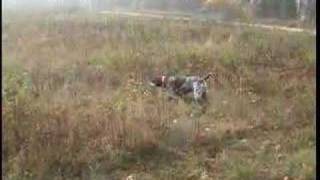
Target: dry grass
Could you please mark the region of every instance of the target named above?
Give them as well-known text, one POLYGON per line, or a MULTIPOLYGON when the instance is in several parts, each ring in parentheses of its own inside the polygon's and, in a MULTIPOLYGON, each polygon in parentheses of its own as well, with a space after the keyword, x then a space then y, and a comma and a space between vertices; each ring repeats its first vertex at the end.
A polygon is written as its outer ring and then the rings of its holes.
POLYGON ((175 22, 167 20, 157 21, 142 19, 130 19, 113 17, 79 16, 66 16, 62 19, 52 15, 44 15, 29 17, 9 16, 4 24, 3 33, 3 107, 3 176, 7 179, 120 179, 132 174, 143 179, 257 179, 261 177, 269 179, 281 179, 286 176, 298 179, 311 179, 315 172, 314 160, 315 140, 314 123, 315 105, 315 40, 307 35, 245 29, 235 29, 208 23, 192 22, 175 22), (209 71, 218 72, 218 82, 210 81, 210 103, 207 112, 193 119, 190 118, 191 106, 181 101, 177 104, 166 101, 164 93, 150 88, 146 83, 152 74, 159 72, 175 74, 204 74, 209 71))

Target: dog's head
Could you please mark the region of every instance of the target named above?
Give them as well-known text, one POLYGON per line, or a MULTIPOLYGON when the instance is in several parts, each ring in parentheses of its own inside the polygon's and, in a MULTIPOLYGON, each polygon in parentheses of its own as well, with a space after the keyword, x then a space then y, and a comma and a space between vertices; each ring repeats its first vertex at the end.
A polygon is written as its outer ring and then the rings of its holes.
POLYGON ((212 79, 216 85, 216 87, 221 88, 223 87, 223 85, 220 81, 219 78, 218 73, 214 72, 209 72, 211 73, 208 73, 207 77, 210 78, 208 77, 212 78, 212 79))
POLYGON ((210 78, 216 79, 217 75, 216 73, 210 72, 206 75, 207 76, 202 77, 202 81, 205 81, 209 79, 210 78))
POLYGON ((166 77, 164 76, 157 76, 153 77, 149 83, 150 86, 159 87, 163 87, 164 85, 164 81, 166 77))

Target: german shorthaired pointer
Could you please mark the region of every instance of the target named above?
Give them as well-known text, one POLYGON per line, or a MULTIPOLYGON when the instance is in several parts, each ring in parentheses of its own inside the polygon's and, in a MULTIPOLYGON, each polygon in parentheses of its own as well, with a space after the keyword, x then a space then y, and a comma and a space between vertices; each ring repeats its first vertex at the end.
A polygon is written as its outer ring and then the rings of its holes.
POLYGON ((179 97, 181 97, 190 93, 193 93, 193 101, 197 106, 198 104, 203 102, 207 102, 207 85, 206 81, 209 77, 216 76, 212 73, 210 73, 203 77, 197 76, 164 76, 166 75, 158 76, 154 77, 149 84, 152 86, 165 88, 168 93, 169 97, 169 99, 176 99, 179 97))

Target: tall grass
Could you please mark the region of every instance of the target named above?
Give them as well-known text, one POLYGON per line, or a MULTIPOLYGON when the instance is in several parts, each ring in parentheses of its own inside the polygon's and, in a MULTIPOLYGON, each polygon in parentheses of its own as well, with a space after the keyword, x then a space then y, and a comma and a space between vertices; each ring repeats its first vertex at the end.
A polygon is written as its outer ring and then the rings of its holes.
POLYGON ((313 125, 315 92, 314 71, 315 58, 314 39, 306 35, 248 29, 239 29, 207 23, 193 22, 175 22, 168 20, 155 21, 141 18, 135 19, 90 16, 86 17, 66 16, 62 20, 51 14, 40 17, 10 17, 4 27, 3 34, 8 38, 3 40, 3 116, 3 176, 7 179, 76 179, 123 178, 131 174, 138 174, 155 179, 174 179, 199 178, 203 176, 218 177, 225 177, 229 179, 247 179, 270 173, 270 178, 280 178, 286 175, 294 177, 312 177, 315 170, 312 164, 296 173, 292 173, 298 168, 293 164, 314 151, 313 125), (194 118, 190 118, 191 106, 183 101, 176 103, 166 101, 165 92, 148 87, 147 82, 156 73, 181 74, 204 74, 212 70, 218 74, 218 79, 210 82, 209 100, 210 104, 206 113, 194 118), (270 146, 283 145, 281 154, 285 157, 278 162, 273 161, 273 152, 258 150, 267 146, 269 139, 273 140, 270 146), (312 138, 293 142, 287 141, 300 135, 312 138), (261 160, 271 163, 255 166, 261 160), (288 160, 285 155, 296 154, 293 158, 288 160), (236 163, 232 165, 224 164, 229 161, 236 163), (236 144, 246 142, 240 147, 236 144), (197 123, 198 131, 194 131, 197 123), (169 169, 169 174, 164 173, 169 169))

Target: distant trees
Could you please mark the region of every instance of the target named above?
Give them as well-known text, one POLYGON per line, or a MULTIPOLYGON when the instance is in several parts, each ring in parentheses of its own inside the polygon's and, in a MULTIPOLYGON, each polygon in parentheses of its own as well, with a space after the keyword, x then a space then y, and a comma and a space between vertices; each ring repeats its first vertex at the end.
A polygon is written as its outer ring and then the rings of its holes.
POLYGON ((261 17, 273 17, 286 19, 289 18, 294 18, 297 16, 296 7, 296 0, 262 0, 258 5, 258 6, 256 9, 256 14, 261 17))
POLYGON ((199 0, 118 0, 113 4, 116 6, 137 9, 150 9, 167 10, 171 9, 180 10, 194 10, 200 8, 202 4, 199 0))
POLYGON ((256 15, 260 17, 270 17, 286 19, 298 19, 302 21, 308 21, 312 22, 313 20, 315 23, 316 13, 316 0, 260 0, 254 4, 256 11, 256 15))
POLYGON ((297 12, 299 19, 303 21, 308 20, 315 21, 316 15, 316 0, 296 0, 297 8, 297 12))
POLYGON ((23 9, 27 9, 41 7, 73 8, 77 8, 80 7, 95 10, 112 9, 115 7, 133 9, 147 9, 170 10, 197 11, 203 9, 208 9, 212 11, 222 10, 231 12, 239 10, 248 9, 255 15, 259 17, 267 17, 287 19, 297 18, 303 21, 315 21, 316 15, 316 0, 27 0, 2 0, 2 2, 5 7, 16 8, 22 7, 23 9))

